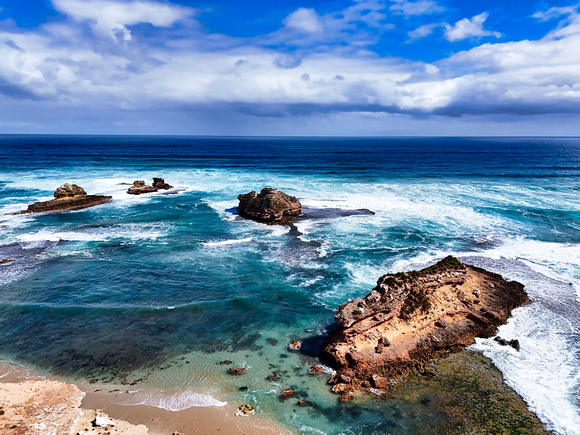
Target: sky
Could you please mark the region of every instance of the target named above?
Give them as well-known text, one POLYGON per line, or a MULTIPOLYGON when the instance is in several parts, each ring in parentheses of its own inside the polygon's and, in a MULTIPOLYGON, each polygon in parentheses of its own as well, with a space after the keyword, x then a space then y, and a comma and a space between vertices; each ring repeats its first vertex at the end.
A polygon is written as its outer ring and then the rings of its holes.
POLYGON ((129 134, 285 136, 289 135, 360 136, 580 136, 580 1, 545 0, 328 0, 243 0, 0 0, 0 134, 129 134))

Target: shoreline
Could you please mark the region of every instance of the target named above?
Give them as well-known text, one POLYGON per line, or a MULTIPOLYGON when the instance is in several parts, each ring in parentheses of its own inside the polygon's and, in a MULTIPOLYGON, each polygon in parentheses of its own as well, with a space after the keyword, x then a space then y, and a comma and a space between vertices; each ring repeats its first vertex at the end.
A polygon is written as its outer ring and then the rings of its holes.
MULTIPOLYGON (((512 430, 533 434, 555 434, 530 409, 521 396, 506 383, 502 374, 489 359, 478 352, 467 349, 432 361, 430 374, 413 374, 376 398, 368 397, 362 400, 385 400, 384 406, 390 406, 391 402, 404 403, 414 412, 426 415, 446 415, 442 421, 434 422, 428 433, 508 433, 512 430)), ((90 421, 97 415, 102 415, 115 421, 121 431, 116 433, 161 435, 218 434, 272 434, 289 435, 296 433, 282 427, 259 413, 246 417, 234 416, 237 407, 229 403, 223 406, 192 407, 179 411, 175 411, 144 405, 128 405, 119 403, 113 400, 123 394, 122 390, 114 390, 114 385, 103 389, 95 385, 60 380, 48 377, 8 362, 0 362, 0 387, 25 381, 40 381, 53 380, 65 385, 78 387, 85 395, 80 403, 85 427, 90 427, 90 421), (144 425, 149 432, 143 432, 144 425)))
POLYGON ((86 414, 90 416, 104 413, 118 423, 126 422, 136 426, 145 425, 150 435, 169 435, 176 433, 183 435, 204 433, 246 434, 271 434, 290 435, 290 431, 277 425, 265 416, 258 414, 242 417, 234 416, 237 406, 228 403, 224 406, 192 407, 179 411, 172 411, 152 406, 142 405, 126 405, 117 403, 111 399, 119 396, 113 391, 105 391, 89 384, 66 381, 52 377, 44 376, 27 369, 3 360, 0 364, 0 385, 5 388, 11 384, 17 385, 22 382, 29 381, 55 381, 63 384, 77 386, 85 395, 81 400, 80 408, 86 414))

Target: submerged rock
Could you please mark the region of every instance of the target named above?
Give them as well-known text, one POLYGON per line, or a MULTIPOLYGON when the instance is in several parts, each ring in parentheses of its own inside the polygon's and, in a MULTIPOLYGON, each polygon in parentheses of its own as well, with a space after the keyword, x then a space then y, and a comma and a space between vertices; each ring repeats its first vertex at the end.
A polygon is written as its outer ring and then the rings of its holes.
POLYGON ((66 183, 55 190, 54 194, 55 200, 37 202, 28 206, 27 210, 20 212, 20 214, 70 210, 75 209, 81 209, 105 203, 111 200, 112 196, 91 195, 87 195, 84 189, 78 185, 66 183))
POLYGON ((309 373, 313 375, 316 375, 321 373, 323 369, 321 366, 311 365, 309 369, 309 373))
POLYGON ((294 389, 284 389, 279 396, 280 399, 286 399, 294 395, 295 391, 294 389))
POLYGON ((465 264, 453 257, 448 257, 434 265, 419 271, 384 275, 379 279, 376 287, 366 298, 355 300, 340 306, 335 318, 339 327, 328 336, 322 345, 324 356, 338 368, 337 374, 331 379, 331 383, 340 383, 332 390, 344 394, 348 386, 363 387, 370 384, 375 388, 387 388, 392 380, 423 370, 428 362, 434 357, 448 355, 450 351, 459 350, 475 342, 475 337, 492 337, 499 325, 506 323, 512 309, 529 302, 522 284, 514 281, 507 282, 499 275, 465 264), (466 295, 473 295, 476 288, 480 296, 475 302, 466 295))
POLYGON ((277 382, 280 378, 280 373, 274 373, 274 374, 267 376, 266 379, 271 382, 277 382))
POLYGON ((288 349, 291 351, 298 351, 301 349, 302 345, 302 343, 298 340, 294 340, 288 345, 288 349))
POLYGON ((265 188, 258 194, 254 191, 244 194, 240 194, 238 197, 239 202, 238 213, 241 216, 265 223, 284 223, 288 218, 299 215, 301 211, 301 203, 294 197, 292 197, 277 189, 265 188))
POLYGON ((228 371, 231 374, 235 375, 239 375, 244 374, 247 370, 245 367, 241 366, 236 366, 229 368, 228 371))

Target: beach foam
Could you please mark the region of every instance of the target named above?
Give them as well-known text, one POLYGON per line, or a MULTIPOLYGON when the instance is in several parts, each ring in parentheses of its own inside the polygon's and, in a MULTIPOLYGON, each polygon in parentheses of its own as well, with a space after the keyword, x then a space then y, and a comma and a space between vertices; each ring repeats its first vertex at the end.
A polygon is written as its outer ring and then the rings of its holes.
POLYGON ((167 392, 141 392, 131 393, 122 398, 119 403, 125 405, 142 405, 151 406, 172 411, 180 411, 194 407, 219 407, 227 405, 227 402, 220 401, 209 395, 196 393, 190 391, 186 391, 177 393, 167 392))

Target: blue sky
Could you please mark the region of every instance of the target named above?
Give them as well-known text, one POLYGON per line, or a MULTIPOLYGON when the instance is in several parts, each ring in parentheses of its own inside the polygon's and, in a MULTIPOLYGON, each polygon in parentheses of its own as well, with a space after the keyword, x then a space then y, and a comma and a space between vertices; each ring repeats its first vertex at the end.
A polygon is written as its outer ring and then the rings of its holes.
POLYGON ((580 2, 560 1, 361 0, 314 1, 282 0, 275 2, 260 0, 233 1, 153 0, 0 0, 0 133, 173 134, 246 135, 580 135, 580 2))

